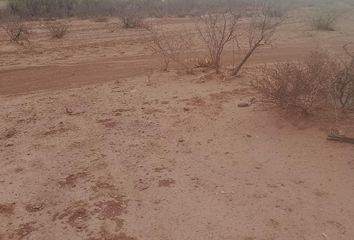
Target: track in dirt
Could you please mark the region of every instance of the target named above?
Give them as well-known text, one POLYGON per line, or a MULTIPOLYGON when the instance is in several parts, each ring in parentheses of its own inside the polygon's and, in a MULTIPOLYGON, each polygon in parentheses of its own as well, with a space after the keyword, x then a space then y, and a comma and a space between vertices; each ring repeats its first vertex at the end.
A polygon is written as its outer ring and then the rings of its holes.
POLYGON ((66 66, 43 66, 26 68, 22 69, 8 70, 0 72, 0 95, 11 95, 24 94, 44 90, 51 90, 72 88, 94 83, 107 82, 143 74, 155 65, 154 59, 143 58, 139 60, 135 58, 133 59, 128 59, 111 62, 103 62, 93 63, 77 64, 66 66))
MULTIPOLYGON (((0 71, 0 95, 13 95, 26 94, 44 90, 52 90, 67 89, 93 84, 119 80, 140 75, 148 75, 149 72, 159 69, 160 60, 157 56, 145 55, 137 56, 107 59, 104 61, 100 60, 96 62, 78 63, 67 65, 60 64, 56 65, 38 66, 13 69, 0 71)), ((251 64, 260 64, 266 62, 286 61, 290 58, 300 58, 304 55, 304 51, 299 51, 299 45, 285 51, 281 51, 273 52, 273 49, 261 49, 250 61, 251 64)), ((224 57, 224 62, 229 63, 233 61, 233 55, 230 50, 224 57)), ((199 57, 205 56, 207 52, 197 51, 192 54, 199 57)))

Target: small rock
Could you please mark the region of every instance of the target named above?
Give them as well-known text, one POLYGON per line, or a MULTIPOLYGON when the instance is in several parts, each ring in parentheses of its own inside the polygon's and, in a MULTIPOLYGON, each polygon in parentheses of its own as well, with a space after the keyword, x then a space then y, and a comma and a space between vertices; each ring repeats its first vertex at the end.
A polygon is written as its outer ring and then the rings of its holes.
POLYGON ((9 147, 10 147, 14 146, 14 143, 8 143, 4 146, 9 147))
POLYGON ((73 110, 67 107, 65 108, 66 114, 71 115, 73 115, 73 110))
POLYGON ((11 128, 7 130, 6 130, 4 135, 6 136, 4 137, 8 139, 11 138, 16 135, 17 132, 15 128, 11 128))
POLYGON ((243 108, 251 106, 249 105, 251 104, 244 102, 242 102, 238 104, 238 107, 243 108))
POLYGON ((40 202, 41 203, 30 204, 26 205, 25 208, 27 211, 28 212, 38 212, 44 209, 45 206, 44 203, 40 202))

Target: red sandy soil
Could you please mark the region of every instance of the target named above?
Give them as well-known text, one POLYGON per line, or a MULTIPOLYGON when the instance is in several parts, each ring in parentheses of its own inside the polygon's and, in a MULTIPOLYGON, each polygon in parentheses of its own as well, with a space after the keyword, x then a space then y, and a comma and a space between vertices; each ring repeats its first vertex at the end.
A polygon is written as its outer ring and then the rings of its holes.
MULTIPOLYGON (((241 78, 222 77, 197 70, 192 76, 173 70, 166 73, 158 71, 159 59, 151 54, 142 30, 123 30, 116 27, 114 18, 105 23, 86 20, 71 20, 72 29, 64 40, 50 40, 39 23, 31 23, 34 27, 30 46, 17 46, 4 41, 0 42, 0 97, 2 104, 0 111, 0 239, 46 240, 50 239, 119 240, 207 240, 269 240, 273 239, 302 240, 354 240, 354 145, 325 141, 330 128, 339 128, 348 135, 354 135, 354 116, 350 114, 340 115, 336 123, 329 114, 304 119, 293 115, 288 115, 271 105, 256 103, 247 108, 238 108, 237 103, 259 97, 250 86, 248 73, 255 64, 299 59, 318 46, 340 56, 342 44, 354 37, 353 14, 347 13, 338 24, 336 32, 317 32, 295 19, 280 29, 272 48, 262 49, 252 59, 241 78)), ((153 21, 164 25, 168 29, 180 29, 191 23, 190 19, 162 19, 153 21)), ((206 55, 201 45, 191 55, 206 55)), ((228 47, 224 65, 230 64, 231 52, 228 47)))

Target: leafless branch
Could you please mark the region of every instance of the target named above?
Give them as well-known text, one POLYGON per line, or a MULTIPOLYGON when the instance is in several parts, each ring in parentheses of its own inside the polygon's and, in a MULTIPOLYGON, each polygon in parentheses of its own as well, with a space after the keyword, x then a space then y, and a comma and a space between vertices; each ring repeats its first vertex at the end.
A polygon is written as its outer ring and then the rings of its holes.
POLYGON ((272 38, 276 31, 278 27, 284 20, 284 18, 276 18, 272 17, 268 14, 269 10, 269 6, 264 3, 261 7, 258 14, 254 17, 249 25, 247 39, 249 49, 237 67, 233 70, 232 75, 237 76, 242 68, 257 49, 265 45, 271 44, 272 38))
POLYGON ((192 34, 186 29, 182 32, 167 32, 154 28, 148 28, 149 36, 150 46, 154 53, 158 55, 162 58, 164 63, 163 70, 167 70, 169 66, 170 62, 174 62, 185 69, 190 72, 192 68, 184 60, 183 55, 186 55, 187 52, 190 51, 193 44, 192 34))
POLYGON ((226 44, 235 39, 236 34, 238 25, 238 21, 241 16, 230 11, 221 13, 212 13, 210 12, 203 16, 199 17, 199 20, 196 24, 196 28, 201 38, 206 45, 208 49, 211 60, 211 65, 215 68, 217 73, 220 71, 222 54, 224 50, 226 44))

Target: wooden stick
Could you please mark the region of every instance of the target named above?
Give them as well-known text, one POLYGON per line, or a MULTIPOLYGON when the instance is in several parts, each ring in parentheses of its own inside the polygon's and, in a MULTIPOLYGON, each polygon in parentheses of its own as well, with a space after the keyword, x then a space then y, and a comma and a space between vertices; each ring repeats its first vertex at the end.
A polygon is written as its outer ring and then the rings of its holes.
POLYGON ((327 140, 332 141, 336 141, 344 143, 347 143, 354 144, 354 138, 346 137, 347 136, 342 136, 331 134, 329 136, 328 134, 327 140))

